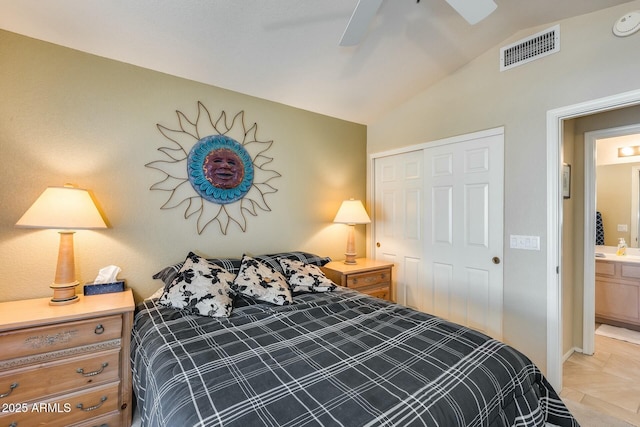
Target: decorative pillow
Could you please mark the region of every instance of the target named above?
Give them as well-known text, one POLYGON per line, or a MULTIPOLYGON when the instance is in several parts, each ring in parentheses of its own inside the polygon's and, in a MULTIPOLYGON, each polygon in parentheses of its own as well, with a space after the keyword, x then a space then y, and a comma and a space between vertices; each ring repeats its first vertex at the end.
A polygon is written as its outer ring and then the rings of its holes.
POLYGON ((233 283, 232 288, 236 293, 254 298, 254 299, 271 303, 278 305, 287 305, 293 302, 291 292, 284 276, 273 268, 251 257, 244 255, 242 259, 240 270, 233 283))
POLYGON ((280 257, 279 262, 288 280, 292 292, 329 292, 334 290, 336 286, 332 281, 327 278, 318 266, 307 264, 301 261, 293 260, 280 257))
POLYGON ((285 274, 279 262, 279 259, 289 259, 301 261, 306 264, 310 264, 318 266, 323 266, 332 260, 328 257, 322 257, 318 255, 310 253, 298 251, 291 252, 285 252, 270 254, 255 256, 254 258, 259 261, 270 266, 280 273, 285 274))
MULTIPOLYGON (((162 280, 165 285, 165 291, 173 282, 184 265, 184 261, 176 264, 165 267, 157 273, 153 275, 153 279, 157 279, 162 280)), ((241 259, 235 258, 208 258, 207 261, 217 265, 235 275, 240 270, 241 259)))
POLYGON ((165 290, 159 300, 160 304, 178 309, 182 309, 194 314, 215 317, 229 317, 233 304, 233 292, 231 286, 235 276, 223 268, 204 259, 190 252, 174 280, 165 290))
MULTIPOLYGON (((308 264, 323 266, 332 260, 328 257, 322 257, 316 254, 298 251, 285 252, 255 256, 255 259, 268 265, 283 274, 284 273, 277 259, 283 258, 298 260, 308 264)), ((154 279, 162 280, 165 285, 165 289, 169 287, 184 264, 181 262, 176 264, 168 266, 153 275, 154 279)), ((217 265, 236 275, 240 269, 241 263, 241 259, 237 258, 207 258, 208 261, 217 265)))

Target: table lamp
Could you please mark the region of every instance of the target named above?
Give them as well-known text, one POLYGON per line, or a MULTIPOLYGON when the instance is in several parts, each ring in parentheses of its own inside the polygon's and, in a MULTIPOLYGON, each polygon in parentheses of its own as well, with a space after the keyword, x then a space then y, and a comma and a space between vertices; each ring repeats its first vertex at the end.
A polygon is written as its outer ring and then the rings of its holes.
POLYGON ((60 229, 60 241, 55 279, 52 285, 53 295, 49 305, 63 305, 76 302, 78 298, 75 292, 75 288, 79 283, 75 277, 75 270, 73 240, 74 230, 85 229, 108 228, 90 194, 87 190, 76 188, 68 184, 63 187, 48 187, 16 223, 16 227, 35 228, 60 229))
POLYGON ((361 201, 359 200, 350 199, 343 201, 334 219, 334 223, 343 223, 348 225, 349 229, 344 264, 357 264, 356 260, 355 237, 355 224, 367 224, 371 222, 369 217, 361 201))

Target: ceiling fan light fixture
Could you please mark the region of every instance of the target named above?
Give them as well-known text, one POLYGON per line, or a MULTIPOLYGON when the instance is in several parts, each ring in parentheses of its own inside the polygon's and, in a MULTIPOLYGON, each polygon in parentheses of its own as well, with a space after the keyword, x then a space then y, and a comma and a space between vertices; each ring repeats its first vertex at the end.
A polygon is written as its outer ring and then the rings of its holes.
POLYGON ((469 24, 474 25, 489 16, 497 7, 496 3, 492 0, 446 0, 448 4, 454 8, 469 24))

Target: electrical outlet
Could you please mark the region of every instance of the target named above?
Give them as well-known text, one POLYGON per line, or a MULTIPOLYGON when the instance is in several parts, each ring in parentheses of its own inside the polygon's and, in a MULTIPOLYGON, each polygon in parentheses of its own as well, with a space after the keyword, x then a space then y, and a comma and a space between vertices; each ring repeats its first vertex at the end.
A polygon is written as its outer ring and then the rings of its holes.
POLYGON ((628 230, 628 225, 626 224, 618 224, 617 227, 617 231, 620 232, 627 232, 628 230))

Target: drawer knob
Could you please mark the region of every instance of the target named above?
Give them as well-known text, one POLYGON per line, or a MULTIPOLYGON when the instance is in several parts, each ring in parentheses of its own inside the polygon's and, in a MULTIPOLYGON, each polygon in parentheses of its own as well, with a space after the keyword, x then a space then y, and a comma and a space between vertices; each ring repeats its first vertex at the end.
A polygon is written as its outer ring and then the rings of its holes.
POLYGON ((19 384, 17 383, 12 383, 9 388, 9 391, 5 393, 0 394, 0 398, 4 398, 8 396, 12 393, 14 389, 18 387, 19 384))
POLYGON ((103 396, 100 400, 100 403, 96 404, 96 405, 85 408, 84 408, 82 403, 77 404, 76 407, 83 411, 87 412, 95 410, 101 407, 107 399, 107 396, 103 396))
POLYGON ((95 327, 94 332, 94 333, 99 335, 103 333, 105 330, 105 329, 102 324, 99 324, 95 327))
POLYGON ((75 371, 80 374, 81 374, 85 377, 89 377, 97 375, 103 372, 106 367, 108 366, 108 362, 104 362, 103 364, 102 362, 101 368, 95 371, 85 373, 83 368, 79 368, 75 371))

